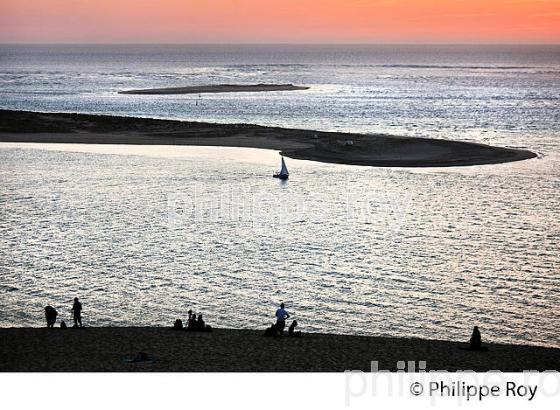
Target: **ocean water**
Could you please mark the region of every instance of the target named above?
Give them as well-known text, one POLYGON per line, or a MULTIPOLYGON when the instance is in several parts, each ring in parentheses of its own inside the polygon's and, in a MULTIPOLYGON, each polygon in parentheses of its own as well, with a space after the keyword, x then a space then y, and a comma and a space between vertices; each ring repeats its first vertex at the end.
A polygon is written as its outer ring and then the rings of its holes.
POLYGON ((528 146, 520 134, 545 135, 542 145, 548 145, 548 133, 558 130, 560 111, 558 100, 560 85, 560 46, 298 46, 294 45, 196 46, 127 45, 103 46, 14 46, 0 45, 0 108, 46 111, 81 112, 232 123, 237 122, 327 130, 375 132, 491 142, 507 145, 528 146), (291 83, 311 86, 309 91, 243 94, 219 94, 151 96, 119 95, 118 91, 127 89, 223 83, 291 83))
POLYGON ((73 296, 83 298, 86 322, 92 325, 168 325, 190 308, 203 313, 212 325, 246 328, 267 327, 277 304, 284 300, 305 331, 426 337, 467 340, 471 326, 479 324, 486 340, 560 346, 560 256, 560 217, 558 194, 560 187, 560 46, 5 46, 0 48, 0 108, 112 114, 228 123, 239 122, 306 128, 467 140, 538 151, 539 158, 510 164, 454 168, 408 169, 345 166, 287 159, 292 176, 285 185, 269 177, 280 164, 274 151, 225 148, 108 146, 60 144, 0 144, 0 326, 42 325, 42 308, 49 302, 67 318, 73 296), (289 83, 310 85, 309 91, 172 96, 118 95, 117 90, 212 83, 289 83))

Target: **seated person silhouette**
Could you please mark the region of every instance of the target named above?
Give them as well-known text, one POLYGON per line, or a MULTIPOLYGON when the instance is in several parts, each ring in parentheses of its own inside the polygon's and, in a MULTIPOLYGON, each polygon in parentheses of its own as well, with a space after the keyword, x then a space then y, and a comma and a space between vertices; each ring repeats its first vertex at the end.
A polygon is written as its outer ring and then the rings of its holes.
POLYGON ((472 334, 469 343, 469 349, 472 350, 483 351, 487 351, 488 349, 487 347, 483 347, 482 345, 481 338, 481 334, 479 330, 478 326, 474 326, 472 334))
POLYGON ((296 320, 293 320, 290 326, 289 325, 288 336, 291 337, 301 337, 301 331, 295 331, 295 327, 296 328, 298 324, 296 320))
POLYGON ((212 330, 211 326, 206 324, 205 323, 201 314, 198 317, 198 330, 200 331, 211 332, 212 330))
POLYGON ((183 330, 183 325, 181 319, 176 319, 176 320, 173 327, 174 330, 183 330))
POLYGON ((277 335, 277 329, 275 324, 272 324, 271 326, 266 329, 265 328, 264 336, 267 337, 273 337, 277 335))
POLYGON ((198 316, 196 330, 200 331, 204 331, 206 326, 204 321, 203 318, 202 314, 199 314, 198 316))
POLYGON ((189 331, 193 331, 197 330, 198 326, 195 313, 194 315, 193 313, 192 315, 190 315, 187 325, 187 330, 189 331))
POLYGON ((56 321, 56 319, 58 315, 57 311, 50 305, 45 307, 45 315, 48 329, 49 328, 54 328, 54 325, 56 321))

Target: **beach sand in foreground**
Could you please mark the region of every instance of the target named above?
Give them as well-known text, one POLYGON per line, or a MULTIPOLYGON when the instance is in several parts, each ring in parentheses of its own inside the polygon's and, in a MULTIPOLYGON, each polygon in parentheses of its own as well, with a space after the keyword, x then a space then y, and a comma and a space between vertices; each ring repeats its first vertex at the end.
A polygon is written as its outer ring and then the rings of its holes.
POLYGON ((130 90, 120 91, 119 94, 134 94, 157 95, 190 94, 217 93, 246 92, 259 92, 282 91, 289 91, 306 90, 310 88, 306 86, 296 86, 292 84, 253 84, 249 85, 227 84, 220 84, 218 85, 204 85, 196 86, 174 87, 130 90))
POLYGON ((357 134, 268 127, 246 124, 219 124, 80 114, 52 113, 40 113, 21 111, 0 110, 0 141, 7 142, 121 144, 215 146, 259 148, 278 150, 290 158, 342 164, 387 167, 441 167, 492 164, 523 160, 536 157, 536 153, 526 150, 496 147, 474 143, 435 139, 402 137, 378 134, 357 134))
POLYGON ((96 371, 143 371, 228 372, 339 372, 347 370, 371 371, 371 361, 378 361, 380 370, 396 371, 398 361, 426 361, 426 370, 467 370, 480 371, 497 370, 510 372, 526 370, 560 370, 560 349, 540 347, 490 344, 488 352, 461 350, 467 343, 416 339, 320 334, 305 334, 300 338, 266 338, 261 331, 217 329, 210 333, 176 331, 169 328, 114 328, 73 329, 19 328, 0 329, 0 371, 96 371), (134 358, 141 350, 155 359, 155 363, 129 363, 126 359, 134 358))

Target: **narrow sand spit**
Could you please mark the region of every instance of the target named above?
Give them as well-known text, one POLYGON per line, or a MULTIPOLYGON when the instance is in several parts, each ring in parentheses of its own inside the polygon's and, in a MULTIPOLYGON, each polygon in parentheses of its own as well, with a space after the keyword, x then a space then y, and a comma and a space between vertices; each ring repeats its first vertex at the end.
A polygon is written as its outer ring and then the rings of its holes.
POLYGON ((7 142, 72 143, 118 144, 216 146, 276 149, 291 158, 343 164, 388 167, 441 167, 492 164, 523 160, 536 157, 535 153, 527 150, 497 147, 482 144, 436 139, 402 137, 379 134, 355 134, 269 127, 246 124, 218 124, 124 117, 78 114, 46 113, 0 110, 0 141, 7 142))
POLYGON ((282 91, 287 91, 306 90, 310 88, 306 86, 296 86, 292 84, 259 84, 247 85, 225 84, 221 84, 219 85, 193 86, 161 88, 143 89, 120 91, 119 94, 142 94, 155 95, 178 94, 191 94, 214 93, 247 92, 259 92, 282 91))

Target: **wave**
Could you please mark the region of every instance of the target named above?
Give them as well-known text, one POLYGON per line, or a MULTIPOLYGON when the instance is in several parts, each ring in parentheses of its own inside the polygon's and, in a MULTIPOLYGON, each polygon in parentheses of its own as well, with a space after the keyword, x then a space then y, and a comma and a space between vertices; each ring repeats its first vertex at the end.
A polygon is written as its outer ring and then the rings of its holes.
POLYGON ((377 65, 380 67, 389 68, 421 68, 419 69, 427 68, 450 69, 476 69, 505 70, 528 69, 536 69, 541 67, 523 66, 506 66, 484 65, 446 65, 424 64, 385 64, 381 65, 377 65))
POLYGON ((282 69, 290 68, 299 69, 307 69, 315 67, 358 68, 393 68, 416 69, 443 69, 466 70, 493 70, 497 71, 510 70, 520 70, 535 74, 552 74, 559 73, 560 69, 555 67, 543 66, 501 65, 464 65, 442 64, 357 64, 339 64, 325 63, 319 64, 315 63, 303 64, 281 63, 267 63, 265 64, 233 64, 222 66, 221 69, 234 70, 241 70, 239 69, 253 70, 261 68, 271 69, 275 68, 282 69))

